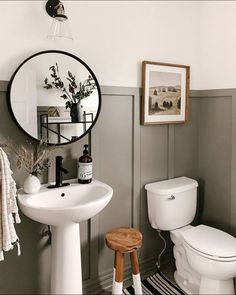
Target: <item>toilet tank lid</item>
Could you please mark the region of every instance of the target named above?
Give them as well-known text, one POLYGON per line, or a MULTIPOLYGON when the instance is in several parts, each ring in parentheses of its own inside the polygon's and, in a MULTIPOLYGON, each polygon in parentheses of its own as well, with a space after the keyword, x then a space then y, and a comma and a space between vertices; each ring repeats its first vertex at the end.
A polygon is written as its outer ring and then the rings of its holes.
POLYGON ((227 233, 212 227, 204 225, 199 225, 190 229, 182 232, 181 233, 185 242, 190 246, 195 249, 207 255, 222 258, 236 257, 236 240, 234 237, 227 233))
POLYGON ((172 194, 181 192, 189 190, 197 187, 198 185, 197 181, 187 177, 182 176, 184 177, 180 177, 162 181, 146 184, 145 187, 146 190, 156 194, 163 195, 172 194))

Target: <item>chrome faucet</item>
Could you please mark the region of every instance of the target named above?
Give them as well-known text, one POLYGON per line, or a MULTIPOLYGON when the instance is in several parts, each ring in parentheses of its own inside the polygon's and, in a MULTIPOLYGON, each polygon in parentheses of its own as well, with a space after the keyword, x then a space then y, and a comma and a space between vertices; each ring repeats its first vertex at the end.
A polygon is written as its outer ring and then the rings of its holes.
POLYGON ((68 170, 62 167, 62 163, 63 157, 61 156, 56 156, 56 166, 55 164, 56 170, 55 168, 56 181, 55 185, 51 185, 47 187, 50 188, 55 188, 60 187, 67 186, 70 184, 68 183, 62 183, 62 173, 68 174, 68 170))

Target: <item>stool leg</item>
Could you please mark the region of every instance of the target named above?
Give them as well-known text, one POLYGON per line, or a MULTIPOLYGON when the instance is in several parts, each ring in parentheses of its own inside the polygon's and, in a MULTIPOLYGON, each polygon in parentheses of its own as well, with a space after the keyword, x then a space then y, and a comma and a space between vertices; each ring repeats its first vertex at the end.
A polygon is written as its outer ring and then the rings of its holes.
POLYGON ((116 295, 121 294, 122 294, 123 288, 123 276, 124 258, 124 254, 118 251, 116 251, 115 254, 115 282, 113 283, 112 294, 116 295))
POLYGON ((142 292, 141 281, 139 268, 139 264, 138 260, 137 251, 133 251, 135 252, 131 252, 130 255, 132 270, 132 274, 134 286, 135 294, 143 294, 142 292))
POLYGON ((115 288, 114 290, 115 286, 115 282, 116 268, 116 253, 115 253, 114 257, 114 261, 113 276, 112 290, 112 294, 115 294, 115 288))

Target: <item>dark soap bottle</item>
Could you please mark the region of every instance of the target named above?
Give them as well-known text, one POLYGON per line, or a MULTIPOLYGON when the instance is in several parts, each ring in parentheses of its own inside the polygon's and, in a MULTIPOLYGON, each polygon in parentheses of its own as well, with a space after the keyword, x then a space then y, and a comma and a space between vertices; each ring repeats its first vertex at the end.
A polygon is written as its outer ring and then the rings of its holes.
POLYGON ((89 154, 88 146, 87 143, 84 147, 83 155, 79 158, 78 165, 78 182, 82 184, 86 184, 91 183, 92 179, 92 168, 93 164, 92 162, 92 158, 89 154))

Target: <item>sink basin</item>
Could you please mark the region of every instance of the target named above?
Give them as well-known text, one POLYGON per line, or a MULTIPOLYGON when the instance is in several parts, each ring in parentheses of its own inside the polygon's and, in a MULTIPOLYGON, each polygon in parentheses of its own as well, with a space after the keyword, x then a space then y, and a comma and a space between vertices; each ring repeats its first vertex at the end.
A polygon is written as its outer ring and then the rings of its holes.
POLYGON ((51 258, 51 294, 82 294, 82 279, 81 262, 80 239, 80 232, 79 223, 91 218, 100 212, 108 204, 112 197, 113 191, 111 187, 99 181, 94 180, 89 184, 78 184, 77 179, 68 181, 71 185, 53 189, 47 189, 48 184, 41 186, 39 192, 30 195, 24 193, 23 189, 18 190, 18 200, 19 206, 22 212, 31 219, 51 226, 52 237, 51 258))
POLYGON ((45 224, 57 226, 62 226, 71 223, 78 223, 90 219, 101 211, 108 203, 112 197, 113 191, 111 187, 99 181, 94 180, 89 184, 79 184, 77 180, 66 181, 71 184, 68 186, 52 189, 48 189, 46 185, 42 186, 38 193, 29 195, 24 193, 22 189, 18 191, 18 200, 19 206, 22 212, 31 219, 45 224))

